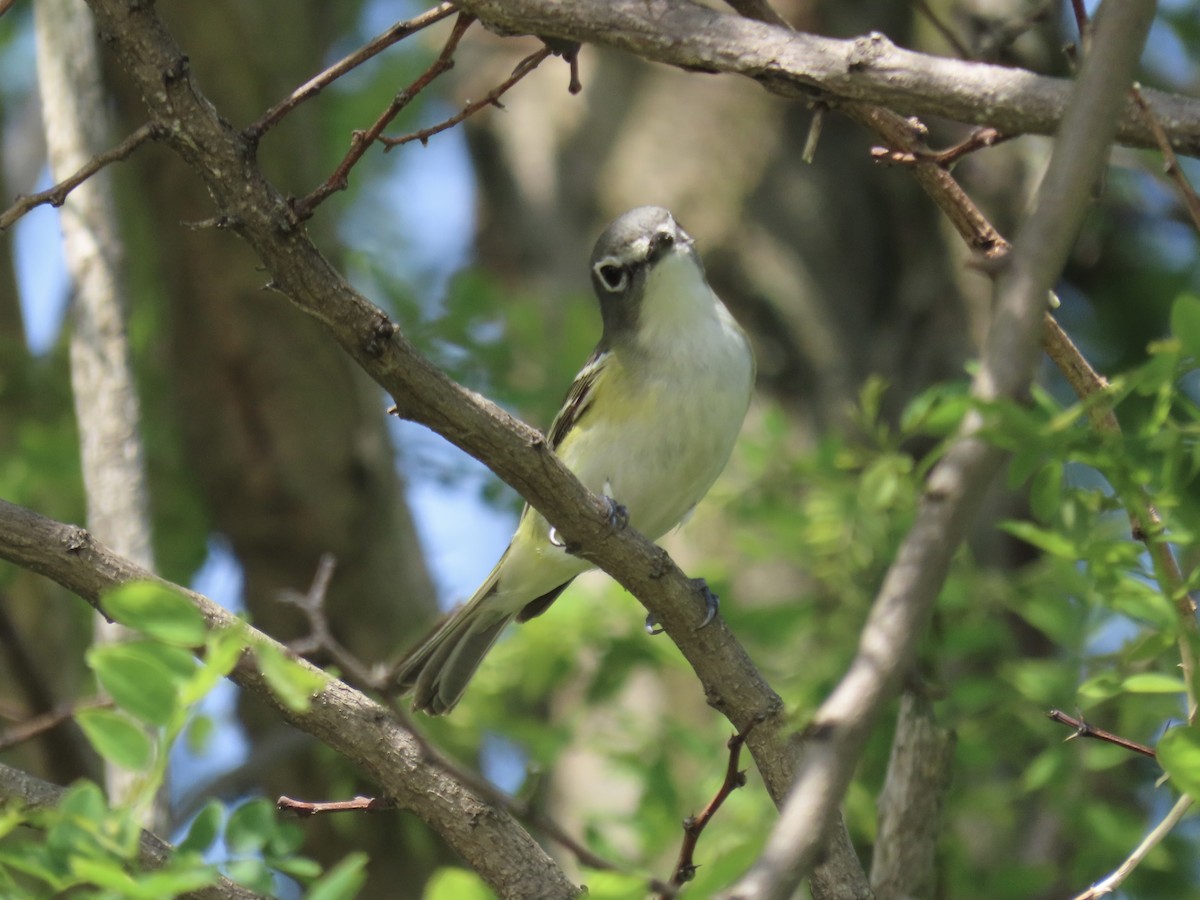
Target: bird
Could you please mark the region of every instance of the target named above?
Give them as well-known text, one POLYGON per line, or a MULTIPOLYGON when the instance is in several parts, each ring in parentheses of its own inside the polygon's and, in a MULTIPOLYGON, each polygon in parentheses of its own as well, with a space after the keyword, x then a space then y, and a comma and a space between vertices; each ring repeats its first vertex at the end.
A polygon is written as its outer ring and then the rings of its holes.
MULTIPOLYGON (((608 499, 614 517, 655 541, 680 523, 708 491, 728 462, 749 406, 755 378, 755 361, 748 337, 709 284, 695 242, 666 208, 644 205, 625 212, 610 223, 597 239, 590 261, 590 276, 601 309, 602 331, 598 345, 574 380, 547 434, 547 445, 584 486, 608 499)), ((574 555, 540 513, 526 505, 509 546, 477 591, 398 663, 392 675, 399 696, 412 695, 413 709, 437 716, 454 710, 480 663, 510 622, 524 622, 545 612, 575 578, 593 566, 574 555)), ((715 611, 715 597, 709 594, 711 616, 715 611)))

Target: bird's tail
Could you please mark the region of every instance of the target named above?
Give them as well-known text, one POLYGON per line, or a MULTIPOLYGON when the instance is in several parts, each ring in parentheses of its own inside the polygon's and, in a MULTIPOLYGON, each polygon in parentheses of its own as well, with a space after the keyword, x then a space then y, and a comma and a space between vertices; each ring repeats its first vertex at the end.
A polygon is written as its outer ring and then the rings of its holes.
POLYGON ((396 675, 400 695, 413 693, 413 708, 434 715, 449 713, 461 698, 469 682, 485 656, 506 626, 515 617, 484 602, 498 589, 493 581, 463 608, 454 613, 399 664, 396 675))

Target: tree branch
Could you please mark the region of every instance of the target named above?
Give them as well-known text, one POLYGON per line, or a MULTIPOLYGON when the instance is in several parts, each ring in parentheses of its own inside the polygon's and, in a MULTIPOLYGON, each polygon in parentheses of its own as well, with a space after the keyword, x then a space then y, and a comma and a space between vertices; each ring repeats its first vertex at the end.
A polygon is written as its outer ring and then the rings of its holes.
MULTIPOLYGON (((956 442, 931 472, 913 525, 888 572, 862 634, 857 654, 848 672, 818 711, 808 732, 794 787, 760 860, 726 896, 732 900, 784 900, 813 866, 876 717, 912 664, 954 551, 1002 460, 1001 452, 978 438, 983 416, 973 412, 964 422, 956 442)), ((1033 211, 1021 228, 998 283, 994 318, 972 394, 980 400, 1022 397, 1034 374, 1041 325, 1047 297, 1067 258, 1094 184, 1105 163, 1135 65, 1154 14, 1154 0, 1104 3, 1098 18, 1093 52, 1087 57, 1033 211)))
POLYGON ((871 887, 880 898, 931 897, 937 894, 936 853, 943 823, 941 812, 952 777, 956 739, 954 733, 935 721, 931 702, 910 689, 903 695, 884 785, 878 799, 878 832, 872 855, 871 887))
POLYGON ((1159 845, 1190 810, 1194 802, 1190 795, 1183 795, 1175 803, 1163 820, 1156 825, 1123 863, 1113 872, 1077 896, 1073 900, 1097 900, 1102 897, 1109 896, 1121 885, 1153 849, 1159 845))
MULTIPOLYGON (((340 681, 331 679, 313 698, 307 712, 296 712, 278 701, 260 672, 244 659, 230 676, 233 681, 278 711, 284 720, 318 739, 363 769, 399 807, 413 811, 433 828, 504 898, 574 898, 579 890, 527 832, 506 813, 485 802, 428 760, 416 739, 386 709, 340 681)), ((101 609, 100 595, 118 585, 137 580, 164 581, 107 549, 82 528, 56 522, 0 499, 0 557, 49 578, 101 609)), ((211 629, 250 627, 205 596, 169 584, 193 602, 211 629)), ((271 643, 284 655, 288 651, 263 633, 249 629, 255 642, 271 643)))
MULTIPOLYGON (((836 40, 762 23, 681 0, 584 0, 569 4, 538 0, 462 0, 460 5, 503 33, 527 33, 619 48, 646 59, 690 70, 741 74, 782 95, 839 106, 849 102, 882 105, 904 115, 936 116, 970 124, 991 126, 1005 134, 1055 134, 1061 124, 1072 88, 1070 80, 1045 77, 1023 70, 920 54, 897 47, 878 33, 852 40, 836 40)), ((1200 155, 1200 101, 1175 94, 1144 90, 1174 150, 1187 155, 1200 155)), ((1131 99, 1123 104, 1116 137, 1120 143, 1140 147, 1156 146, 1153 130, 1131 99)))
POLYGON ((401 415, 426 426, 485 463, 532 504, 583 557, 612 575, 656 616, 696 672, 710 704, 728 718, 738 732, 748 732, 747 744, 771 796, 779 803, 790 785, 795 761, 791 730, 781 702, 720 618, 699 630, 704 613, 692 583, 662 549, 630 529, 613 529, 607 503, 584 488, 547 447, 543 435, 453 381, 412 347, 386 315, 354 290, 317 252, 284 198, 257 168, 245 136, 223 121, 191 77, 186 58, 151 5, 129 0, 89 0, 111 49, 141 89, 153 119, 173 123, 167 142, 205 181, 225 222, 254 248, 272 277, 272 286, 326 326, 331 336, 392 396, 401 415))

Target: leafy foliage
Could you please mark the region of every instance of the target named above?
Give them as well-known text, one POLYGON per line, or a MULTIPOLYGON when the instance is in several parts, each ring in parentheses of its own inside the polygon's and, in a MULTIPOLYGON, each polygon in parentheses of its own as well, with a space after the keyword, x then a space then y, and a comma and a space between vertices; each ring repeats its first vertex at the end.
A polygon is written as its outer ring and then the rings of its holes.
MULTIPOLYGON (((941 884, 946 896, 972 896, 983 883, 990 898, 1022 898, 1088 883, 1123 858, 1174 791, 1194 791, 1192 728, 1170 729, 1187 715, 1177 647, 1187 632, 1144 546, 1130 534, 1129 509, 1142 513, 1152 501, 1170 526, 1149 536, 1185 558, 1195 552, 1194 484, 1200 461, 1200 409, 1188 391, 1195 300, 1183 296, 1172 315, 1175 339, 1154 343, 1147 361, 1116 379, 1103 397, 1067 404, 1039 389, 1030 403, 980 406, 988 439, 1012 451, 1009 490, 1028 497, 1027 512, 1002 523, 1003 533, 980 532, 958 556, 940 601, 937 624, 924 652, 923 689, 957 734, 954 783, 947 801, 941 884), (1157 765, 1096 741, 1071 742, 1044 714, 1052 707, 1079 708, 1093 723, 1145 743, 1163 734, 1165 786, 1157 765), (1088 420, 1089 405, 1113 404, 1125 431, 1099 434, 1088 420), (1013 572, 984 561, 999 556, 1026 560, 1013 572), (1028 846, 1034 826, 1048 828, 1041 848, 1028 846), (1044 861, 1065 852, 1066 872, 1044 861)), ((874 592, 907 527, 938 447, 970 408, 963 386, 938 386, 910 403, 896 426, 881 419, 884 385, 870 381, 859 396, 854 438, 824 437, 816 447, 798 449, 783 416, 767 409, 753 433, 744 436, 718 505, 732 539, 695 566, 726 600, 721 611, 802 722, 844 670, 874 592), (776 583, 749 591, 738 578, 739 562, 776 562, 776 583)), ((633 871, 668 874, 681 837, 679 818, 707 802, 721 781, 725 727, 712 716, 689 716, 688 704, 703 705, 672 646, 641 634, 639 611, 613 587, 586 581, 545 617, 524 625, 500 645, 451 721, 434 723, 437 739, 469 759, 488 734, 501 734, 528 753, 521 793, 536 796, 544 787, 541 776, 585 748, 602 762, 609 793, 629 795, 613 812, 593 809, 584 828, 589 846, 633 871)), ((753 774, 701 838, 693 895, 707 897, 729 883, 753 858, 773 817, 772 806, 753 774)), ((876 828, 874 803, 886 766, 891 735, 875 735, 845 809, 853 835, 869 846, 876 828)), ((1183 895, 1191 883, 1191 870, 1168 866, 1186 839, 1175 835, 1155 852, 1130 887, 1183 895)), ((632 875, 595 874, 587 879, 593 896, 629 896, 632 875)))
MULTIPOLYGON (((139 775, 134 791, 122 806, 110 807, 98 785, 84 779, 73 786, 56 806, 34 809, 7 808, 0 820, 0 887, 6 897, 21 898, 93 888, 98 896, 128 900, 159 900, 215 884, 223 869, 230 877, 264 894, 275 894, 279 873, 311 886, 310 897, 329 900, 353 897, 362 883, 365 858, 352 854, 322 876, 321 866, 298 853, 305 834, 295 823, 277 822, 273 805, 264 799, 251 800, 230 809, 213 800, 196 815, 186 835, 164 865, 147 867, 139 854, 140 822, 163 783, 170 747, 194 720, 194 708, 233 667, 250 646, 246 630, 237 626, 209 632, 196 608, 178 593, 151 582, 128 583, 104 597, 103 605, 115 619, 140 634, 128 641, 94 646, 87 654, 88 663, 114 707, 79 710, 74 717, 97 753, 107 761, 139 775), (203 661, 198 661, 185 647, 203 646, 203 661), (221 864, 209 861, 215 848, 221 864)), ((254 647, 264 674, 286 706, 300 710, 326 680, 265 644, 254 647)))

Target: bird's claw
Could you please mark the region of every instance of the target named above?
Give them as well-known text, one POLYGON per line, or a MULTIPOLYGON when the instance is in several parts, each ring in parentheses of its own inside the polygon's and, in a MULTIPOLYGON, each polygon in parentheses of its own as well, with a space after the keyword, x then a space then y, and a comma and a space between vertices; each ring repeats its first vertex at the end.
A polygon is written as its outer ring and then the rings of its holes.
MULTIPOLYGON (((607 507, 609 525, 615 529, 623 529, 629 525, 629 516, 628 509, 608 495, 602 495, 607 507)), ((578 555, 580 548, 578 544, 564 540, 560 535, 557 529, 551 526, 548 535, 549 542, 554 546, 560 548, 569 555, 578 555)))
POLYGON ((629 513, 627 508, 609 496, 605 495, 604 498, 608 508, 608 520, 611 527, 621 529, 627 527, 629 523, 629 513))
POLYGON ((711 590, 704 578, 692 579, 692 585, 703 597, 705 604, 706 615, 703 621, 697 628, 697 630, 705 627, 713 621, 719 612, 719 596, 711 590))
MULTIPOLYGON (((719 596, 711 590, 703 578, 691 579, 691 586, 702 595, 705 605, 705 618, 696 629, 698 630, 707 626, 714 620, 719 611, 719 596)), ((652 612, 646 616, 645 629, 649 635, 661 634, 664 630, 652 612)))

